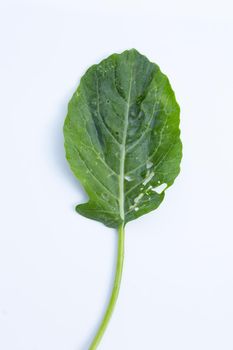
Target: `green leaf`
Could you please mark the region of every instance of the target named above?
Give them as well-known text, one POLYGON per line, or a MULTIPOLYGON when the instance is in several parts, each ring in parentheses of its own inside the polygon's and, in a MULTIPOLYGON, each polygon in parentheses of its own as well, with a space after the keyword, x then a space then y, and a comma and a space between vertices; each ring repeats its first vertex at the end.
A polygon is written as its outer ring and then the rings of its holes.
POLYGON ((157 208, 163 200, 166 189, 172 185, 180 170, 180 163, 182 155, 182 147, 180 139, 179 120, 179 107, 176 101, 174 93, 166 76, 162 73, 157 65, 151 62, 137 51, 133 49, 119 54, 114 54, 96 65, 91 66, 82 78, 79 86, 69 103, 68 112, 64 126, 66 156, 72 170, 87 192, 90 200, 86 203, 77 205, 76 210, 83 216, 103 222, 107 226, 118 228, 118 251, 114 284, 108 306, 97 332, 88 350, 96 350, 106 329, 115 306, 120 287, 124 257, 124 247, 125 227, 126 223, 157 208))
POLYGON ((68 112, 64 126, 66 156, 72 170, 83 186, 89 197, 89 201, 76 207, 77 212, 86 217, 100 221, 111 227, 118 227, 147 213, 157 208, 164 199, 165 189, 172 185, 180 170, 180 164, 182 153, 182 147, 180 139, 179 120, 180 111, 168 79, 160 70, 158 66, 134 49, 118 54, 113 54, 98 64, 89 68, 82 78, 79 86, 69 103, 68 112))

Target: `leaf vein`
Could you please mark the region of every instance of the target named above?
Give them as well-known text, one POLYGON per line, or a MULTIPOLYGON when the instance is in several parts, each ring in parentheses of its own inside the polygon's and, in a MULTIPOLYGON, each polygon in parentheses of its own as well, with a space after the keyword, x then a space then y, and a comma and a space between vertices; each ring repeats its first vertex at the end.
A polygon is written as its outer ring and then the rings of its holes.
POLYGON ((116 200, 118 201, 118 199, 104 184, 97 178, 95 174, 87 164, 86 160, 85 159, 81 154, 80 150, 77 149, 78 155, 79 153, 80 158, 85 165, 91 175, 101 186, 105 188, 105 189, 109 194, 110 195, 116 200))

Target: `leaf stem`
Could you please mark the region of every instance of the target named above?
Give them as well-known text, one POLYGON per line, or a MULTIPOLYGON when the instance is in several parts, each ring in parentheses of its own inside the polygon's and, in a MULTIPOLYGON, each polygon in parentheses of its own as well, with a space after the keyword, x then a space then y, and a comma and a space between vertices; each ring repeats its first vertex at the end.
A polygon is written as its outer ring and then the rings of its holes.
POLYGON ((115 276, 112 292, 108 306, 100 326, 89 348, 89 350, 96 350, 102 338, 107 327, 113 312, 119 293, 120 286, 121 282, 123 266, 124 256, 124 237, 125 235, 124 224, 123 224, 119 227, 118 232, 118 249, 117 260, 115 276))

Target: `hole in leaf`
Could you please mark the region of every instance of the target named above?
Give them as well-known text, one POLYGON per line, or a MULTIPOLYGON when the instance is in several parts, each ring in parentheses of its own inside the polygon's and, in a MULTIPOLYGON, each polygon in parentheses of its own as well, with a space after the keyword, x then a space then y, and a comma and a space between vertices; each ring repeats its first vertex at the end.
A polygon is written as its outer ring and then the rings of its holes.
POLYGON ((152 189, 153 191, 158 193, 159 194, 160 194, 166 189, 167 185, 168 184, 164 183, 152 189))
POLYGON ((127 176, 127 175, 123 178, 125 178, 125 180, 129 181, 133 181, 133 178, 131 176, 127 176))

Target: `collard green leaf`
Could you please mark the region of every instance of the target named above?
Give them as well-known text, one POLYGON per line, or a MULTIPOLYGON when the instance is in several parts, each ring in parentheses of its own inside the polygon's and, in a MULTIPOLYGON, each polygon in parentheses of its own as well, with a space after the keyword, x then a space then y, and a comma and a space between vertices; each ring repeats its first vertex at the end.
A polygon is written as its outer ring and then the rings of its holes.
POLYGON ((76 207, 77 212, 86 217, 100 221, 111 227, 117 227, 130 221, 157 208, 163 200, 165 193, 165 189, 172 185, 180 170, 180 164, 182 153, 179 125, 179 107, 168 79, 160 70, 158 66, 134 49, 118 54, 113 54, 98 64, 89 68, 82 78, 79 86, 70 101, 64 127, 66 156, 72 170, 83 186, 89 197, 89 201, 76 207))

